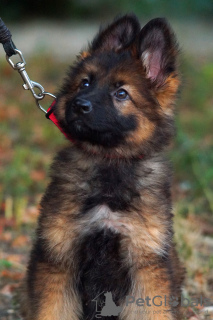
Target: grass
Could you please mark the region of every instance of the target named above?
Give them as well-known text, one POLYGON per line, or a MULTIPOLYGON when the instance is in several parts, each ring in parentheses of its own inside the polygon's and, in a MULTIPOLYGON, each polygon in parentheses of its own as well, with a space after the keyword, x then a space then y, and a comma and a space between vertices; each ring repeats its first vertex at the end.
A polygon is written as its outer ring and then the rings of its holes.
POLYGON ((213 213, 213 169, 211 164, 213 160, 212 127, 213 111, 212 107, 213 99, 211 88, 211 83, 213 76, 213 64, 207 61, 202 63, 198 63, 188 60, 183 62, 184 76, 184 89, 182 93, 182 98, 179 104, 179 111, 177 119, 177 135, 174 148, 171 155, 175 168, 176 180, 183 183, 190 191, 185 199, 190 207, 192 202, 194 205, 194 213, 200 214, 207 213, 213 213))
MULTIPOLYGON (((197 296, 201 293, 212 298, 213 286, 211 279, 213 278, 213 146, 213 133, 212 129, 213 111, 212 107, 213 101, 212 91, 213 65, 211 61, 195 61, 187 57, 181 62, 184 83, 181 95, 177 108, 177 137, 169 154, 174 166, 174 187, 175 235, 179 254, 187 269, 186 291, 188 295, 193 294, 197 296)), ((47 173, 53 155, 65 142, 64 137, 54 125, 46 119, 43 113, 38 110, 30 92, 21 89, 22 81, 18 73, 14 72, 5 60, 0 59, 1 84, 0 91, 1 98, 0 103, 0 120, 1 124, 0 131, 0 155, 1 159, 0 172, 0 217, 4 223, 4 231, 20 228, 20 235, 26 227, 32 228, 29 219, 31 212, 38 206, 38 201, 48 182, 47 173), (14 221, 10 225, 9 221, 14 221)), ((61 81, 67 67, 66 63, 56 62, 47 56, 37 56, 27 60, 27 70, 30 78, 42 84, 47 91, 54 93, 56 87, 61 81)), ((11 268, 11 263, 7 264, 6 260, 1 260, 0 268, 11 268)), ((33 223, 37 220, 33 215, 33 223)))

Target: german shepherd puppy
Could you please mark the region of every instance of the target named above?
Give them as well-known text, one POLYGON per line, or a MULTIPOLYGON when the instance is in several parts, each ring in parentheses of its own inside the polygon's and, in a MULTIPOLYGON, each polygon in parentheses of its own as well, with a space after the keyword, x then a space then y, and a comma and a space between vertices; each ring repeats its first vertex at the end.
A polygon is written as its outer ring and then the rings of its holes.
POLYGON ((101 30, 92 42, 87 51, 83 51, 70 71, 59 94, 53 111, 65 133, 70 136, 72 142, 56 156, 51 173, 51 181, 42 199, 36 239, 32 250, 26 278, 25 300, 23 304, 23 318, 27 320, 93 320, 97 319, 144 320, 182 319, 178 308, 167 302, 170 298, 180 300, 183 271, 178 259, 173 242, 173 230, 170 187, 171 179, 170 167, 163 157, 162 152, 169 143, 174 131, 173 114, 173 105, 180 82, 177 70, 178 47, 174 35, 165 19, 153 19, 142 28, 134 15, 126 15, 116 20, 106 28, 101 30), (106 297, 118 312, 106 310, 106 297), (104 315, 101 311, 105 304, 104 315))

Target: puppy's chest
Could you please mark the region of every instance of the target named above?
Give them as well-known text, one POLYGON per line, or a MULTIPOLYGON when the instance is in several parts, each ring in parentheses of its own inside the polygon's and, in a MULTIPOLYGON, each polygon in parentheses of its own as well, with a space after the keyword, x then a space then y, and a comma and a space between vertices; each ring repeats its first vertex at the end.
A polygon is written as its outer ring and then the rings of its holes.
POLYGON ((101 166, 95 170, 95 171, 88 181, 89 187, 90 192, 87 193, 86 198, 83 203, 83 213, 89 211, 96 206, 105 205, 112 211, 129 210, 133 207, 135 202, 139 199, 140 193, 139 195, 138 181, 136 177, 135 171, 135 167, 128 167, 110 166, 105 167, 101 166))

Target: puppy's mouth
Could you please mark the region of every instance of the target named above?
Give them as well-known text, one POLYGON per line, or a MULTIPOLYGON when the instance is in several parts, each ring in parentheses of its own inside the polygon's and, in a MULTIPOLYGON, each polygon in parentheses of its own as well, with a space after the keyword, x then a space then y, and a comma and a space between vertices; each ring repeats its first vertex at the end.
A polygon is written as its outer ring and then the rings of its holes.
POLYGON ((108 148, 113 148, 124 143, 127 135, 129 131, 134 130, 137 124, 136 118, 130 117, 113 117, 107 118, 107 114, 100 115, 100 113, 95 114, 95 113, 89 115, 85 114, 78 114, 71 112, 68 108, 66 115, 66 129, 70 136, 74 139, 80 141, 88 142, 94 145, 101 145, 108 148))
POLYGON ((73 126, 75 127, 76 131, 80 132, 80 130, 81 132, 83 127, 84 127, 83 121, 80 119, 75 120, 73 122, 73 126))
POLYGON ((68 123, 70 124, 68 125, 72 125, 77 126, 78 125, 79 126, 83 126, 84 125, 84 121, 81 119, 74 119, 68 123))
POLYGON ((98 134, 105 133, 110 133, 110 131, 108 128, 104 128, 99 125, 95 125, 91 123, 85 119, 82 119, 78 117, 75 117, 68 122, 68 127, 69 125, 70 130, 74 129, 78 131, 86 131, 100 133, 98 134))

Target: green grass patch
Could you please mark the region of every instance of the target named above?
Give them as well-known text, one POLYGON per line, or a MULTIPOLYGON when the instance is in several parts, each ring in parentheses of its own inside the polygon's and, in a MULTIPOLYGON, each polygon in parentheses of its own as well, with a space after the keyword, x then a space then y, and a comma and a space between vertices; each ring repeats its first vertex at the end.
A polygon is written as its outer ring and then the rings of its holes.
POLYGON ((11 269, 11 268, 13 265, 11 262, 4 259, 0 259, 0 270, 11 269))

